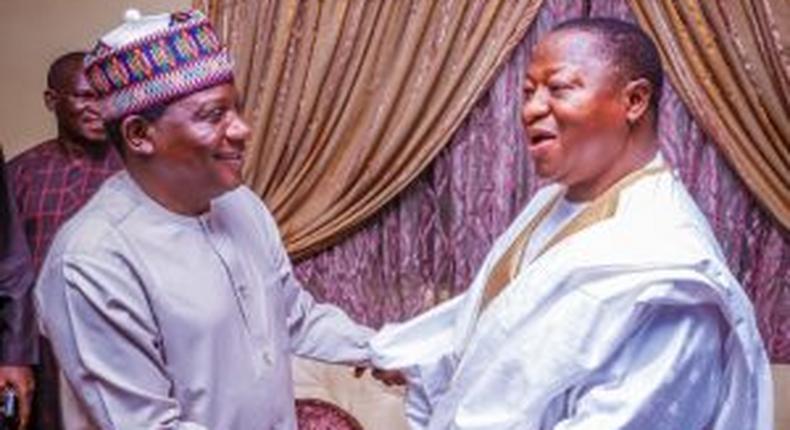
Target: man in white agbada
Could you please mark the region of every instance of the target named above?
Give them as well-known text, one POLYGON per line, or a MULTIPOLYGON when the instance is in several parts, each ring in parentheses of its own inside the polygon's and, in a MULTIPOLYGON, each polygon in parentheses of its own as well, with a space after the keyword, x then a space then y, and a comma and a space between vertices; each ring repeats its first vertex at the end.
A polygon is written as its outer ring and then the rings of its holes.
POLYGON ((407 416, 414 429, 548 430, 669 429, 763 430, 772 428, 772 389, 769 368, 749 301, 729 270, 705 219, 659 153, 655 128, 663 71, 654 45, 638 27, 616 19, 573 20, 559 26, 536 46, 527 74, 522 115, 537 173, 555 182, 541 190, 496 243, 466 293, 408 322, 387 326, 372 340, 375 366, 402 370, 408 380, 407 416))
POLYGON ((370 329, 355 324, 336 307, 318 304, 296 281, 273 219, 258 197, 240 183, 242 157, 250 129, 238 113, 231 61, 203 14, 193 12, 142 17, 130 12, 127 23, 103 37, 87 62, 87 76, 101 99, 108 132, 123 154, 127 170, 108 179, 91 201, 58 233, 34 291, 44 331, 49 337, 75 403, 64 418, 69 428, 133 429, 226 430, 276 429, 296 430, 291 373, 291 353, 331 362, 359 363, 368 360, 370 329))

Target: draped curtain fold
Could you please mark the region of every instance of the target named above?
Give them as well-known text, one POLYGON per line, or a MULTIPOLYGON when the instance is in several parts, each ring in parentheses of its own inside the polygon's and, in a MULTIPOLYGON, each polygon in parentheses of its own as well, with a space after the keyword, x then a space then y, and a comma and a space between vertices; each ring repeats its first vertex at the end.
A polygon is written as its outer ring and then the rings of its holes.
POLYGON ((287 249, 295 257, 308 255, 338 240, 406 187, 442 149, 513 49, 524 36, 542 1, 474 0, 443 2, 412 0, 397 1, 197 0, 194 5, 207 11, 236 60, 236 76, 244 113, 253 129, 244 170, 245 182, 264 199, 279 223, 287 249))
POLYGON ((659 47, 667 70, 679 94, 695 118, 716 143, 754 195, 786 228, 790 228, 790 8, 785 0, 628 0, 641 26, 651 34, 659 47))

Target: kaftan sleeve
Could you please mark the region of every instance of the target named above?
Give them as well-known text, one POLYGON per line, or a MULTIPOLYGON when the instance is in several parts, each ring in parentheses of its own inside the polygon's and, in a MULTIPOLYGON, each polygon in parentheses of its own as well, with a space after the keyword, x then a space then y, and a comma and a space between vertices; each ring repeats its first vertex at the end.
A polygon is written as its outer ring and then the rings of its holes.
POLYGON ((372 361, 375 367, 386 369, 399 369, 406 377, 408 382, 405 403, 406 418, 410 428, 416 430, 427 428, 434 407, 446 390, 455 366, 455 358, 453 354, 453 345, 454 323, 464 298, 462 294, 408 321, 401 323, 389 324, 382 328, 371 341, 372 361))
POLYGON ((289 263, 285 261, 282 273, 285 303, 288 315, 287 320, 292 350, 296 355, 333 363, 364 364, 369 362, 370 356, 368 341, 374 332, 369 328, 356 323, 342 310, 333 305, 317 303, 310 293, 304 289, 294 275, 289 263))
POLYGON ((139 279, 139 274, 119 256, 108 252, 101 256, 95 255, 66 254, 48 260, 35 291, 36 300, 46 334, 50 339, 66 379, 93 422, 101 429, 147 429, 162 428, 182 430, 205 430, 202 425, 184 421, 178 402, 171 395, 173 387, 167 376, 160 334, 139 279))
POLYGON ((279 276, 285 306, 291 349, 295 355, 332 363, 365 364, 369 362, 370 356, 368 341, 375 331, 353 321, 344 311, 334 305, 317 303, 310 293, 304 289, 294 273, 274 219, 265 207, 259 204, 260 209, 263 209, 264 232, 275 268, 279 276))
POLYGON ((651 309, 645 322, 622 346, 607 367, 593 376, 588 382, 571 393, 566 412, 567 417, 556 424, 553 430, 646 429, 706 429, 714 416, 723 379, 723 318, 713 306, 677 306, 659 305, 651 309))

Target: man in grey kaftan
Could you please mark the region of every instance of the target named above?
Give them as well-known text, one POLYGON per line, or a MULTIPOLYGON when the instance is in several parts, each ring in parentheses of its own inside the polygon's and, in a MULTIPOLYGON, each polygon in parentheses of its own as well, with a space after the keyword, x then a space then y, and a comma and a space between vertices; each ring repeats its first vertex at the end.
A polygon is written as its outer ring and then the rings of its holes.
POLYGON ((229 57, 201 12, 144 16, 128 12, 126 23, 103 38, 87 62, 87 75, 102 100, 109 135, 122 152, 127 170, 108 179, 90 202, 58 232, 34 292, 44 331, 51 341, 73 403, 65 422, 103 429, 247 430, 296 428, 291 376, 291 353, 329 362, 367 363, 371 330, 354 323, 337 307, 317 304, 296 280, 273 219, 259 198, 241 183, 242 155, 251 130, 240 116, 229 57))
POLYGON ((153 423, 163 428, 210 429, 295 428, 289 354, 293 353, 327 361, 364 362, 367 358, 367 338, 371 332, 356 325, 335 307, 316 303, 296 281, 273 219, 257 197, 243 186, 213 201, 210 212, 195 218, 172 213, 147 197, 124 172, 112 177, 82 212, 60 233, 50 254, 37 292, 49 337, 59 346, 55 349, 71 385, 91 407, 102 428, 149 428, 153 423))

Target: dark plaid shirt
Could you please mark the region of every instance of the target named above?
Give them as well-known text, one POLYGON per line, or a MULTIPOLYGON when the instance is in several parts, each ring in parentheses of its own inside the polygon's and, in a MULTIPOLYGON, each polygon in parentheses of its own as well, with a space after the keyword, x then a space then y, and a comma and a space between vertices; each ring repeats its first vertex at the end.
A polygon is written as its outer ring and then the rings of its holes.
POLYGON ((8 174, 13 184, 17 205, 32 256, 35 272, 39 271, 51 243, 59 227, 84 205, 107 178, 122 168, 122 161, 113 148, 109 148, 102 156, 91 155, 76 145, 54 139, 38 145, 17 156, 8 163, 8 174))

